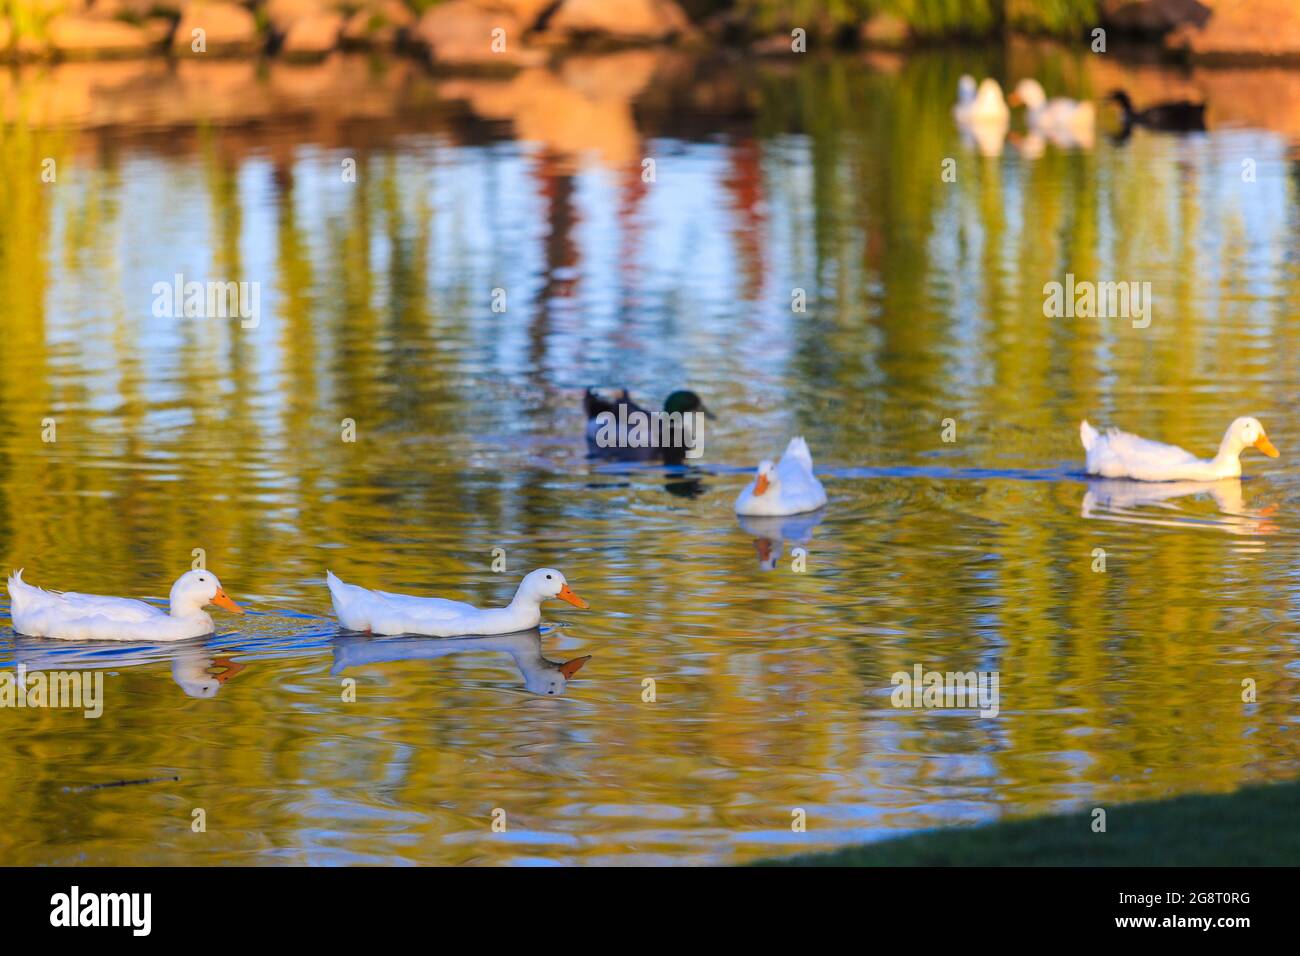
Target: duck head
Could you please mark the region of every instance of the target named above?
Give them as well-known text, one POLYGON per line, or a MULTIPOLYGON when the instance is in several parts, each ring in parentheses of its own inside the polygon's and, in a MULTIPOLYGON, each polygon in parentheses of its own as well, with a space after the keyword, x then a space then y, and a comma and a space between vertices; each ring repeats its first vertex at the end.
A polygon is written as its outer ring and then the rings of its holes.
POLYGON ((1220 446, 1220 454, 1236 455, 1246 448, 1253 447, 1270 457, 1277 458, 1280 453, 1268 438, 1262 425, 1255 417, 1238 417, 1229 427, 1220 446))
POLYGON ((776 465, 769 459, 765 459, 760 462, 757 469, 753 493, 755 497, 779 491, 779 481, 776 474, 776 465))
POLYGON ((521 600, 539 605, 546 600, 558 598, 580 609, 586 609, 590 606, 570 588, 563 574, 557 570, 548 567, 531 571, 521 582, 515 596, 515 601, 521 600))
POLYGON ((1127 115, 1133 113, 1133 104, 1128 94, 1122 90, 1116 89, 1108 93, 1106 99, 1116 103, 1123 112, 1127 115))
POLYGON ((1027 78, 1019 82, 1008 99, 1008 103, 1013 106, 1023 105, 1031 111, 1038 109, 1046 102, 1046 95, 1042 86, 1035 79, 1027 78))
POLYGON ((697 394, 690 390, 678 390, 671 393, 665 400, 664 411, 669 413, 676 412, 681 413, 702 412, 709 420, 715 420, 716 416, 707 408, 697 394))
POLYGON ((169 597, 171 615, 177 617, 188 616, 202 611, 206 606, 215 605, 236 614, 243 614, 243 610, 225 593, 218 578, 212 572, 205 569, 187 571, 178 579, 171 589, 169 597))

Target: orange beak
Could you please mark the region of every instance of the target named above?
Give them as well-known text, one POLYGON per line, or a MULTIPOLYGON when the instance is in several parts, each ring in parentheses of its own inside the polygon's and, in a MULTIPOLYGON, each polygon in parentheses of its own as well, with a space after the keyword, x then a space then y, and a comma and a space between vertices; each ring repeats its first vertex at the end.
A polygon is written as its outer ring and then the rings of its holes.
POLYGON ((1280 456, 1279 452, 1266 435, 1261 434, 1253 446, 1271 458, 1276 458, 1280 456))
POLYGON ((769 482, 765 474, 759 474, 756 480, 754 494, 755 496, 762 495, 769 488, 769 482))
POLYGON ((576 672, 582 668, 585 663, 591 660, 591 655, 581 657, 570 660, 560 665, 559 670, 567 680, 571 679, 576 672))
POLYGON ((233 613, 240 614, 244 613, 243 609, 232 600, 224 591, 224 589, 219 588, 212 599, 211 603, 233 613))
POLYGON ((560 599, 580 609, 586 609, 589 607, 588 603, 577 595, 566 583, 562 587, 557 596, 560 599))
POLYGON ((1009 106, 1019 106, 1023 101, 1019 94, 1012 92, 1007 98, 1007 102, 1009 106))

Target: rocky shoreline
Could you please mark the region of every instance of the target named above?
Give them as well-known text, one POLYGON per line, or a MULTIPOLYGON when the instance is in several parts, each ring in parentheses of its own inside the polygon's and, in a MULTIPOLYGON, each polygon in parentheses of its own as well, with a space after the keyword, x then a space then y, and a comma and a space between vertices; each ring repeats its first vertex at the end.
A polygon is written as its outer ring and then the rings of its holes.
MULTIPOLYGON (((785 55, 801 45, 808 52, 832 46, 898 50, 936 38, 918 36, 902 18, 881 12, 828 36, 815 22, 804 28, 790 20, 774 33, 757 34, 741 6, 726 7, 691 18, 677 0, 437 0, 419 13, 411 4, 428 5, 427 0, 168 0, 9 0, 0 16, 0 61, 112 59, 151 56, 270 56, 289 61, 316 61, 342 48, 408 54, 451 69, 507 71, 542 65, 558 50, 647 46, 739 46, 761 55, 785 55)), ((1097 0, 1097 25, 1117 40, 1136 40, 1167 56, 1199 63, 1256 61, 1300 65, 1300 4, 1293 0, 1097 0)), ((1090 29, 1078 41, 1091 44, 1096 39, 1090 29)))

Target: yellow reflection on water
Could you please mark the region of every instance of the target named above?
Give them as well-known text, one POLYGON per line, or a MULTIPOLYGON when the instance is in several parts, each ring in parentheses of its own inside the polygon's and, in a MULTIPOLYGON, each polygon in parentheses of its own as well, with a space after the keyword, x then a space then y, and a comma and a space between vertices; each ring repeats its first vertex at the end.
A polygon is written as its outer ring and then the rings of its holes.
MULTIPOLYGON (((176 649, 65 647, 0 631, 3 666, 105 672, 105 713, 0 709, 0 799, 9 814, 0 852, 4 863, 528 862, 727 862, 936 826, 1294 777, 1296 656, 1293 391, 1296 204, 1285 133, 1251 128, 1180 141, 1136 134, 1128 143, 991 158, 964 149, 947 110, 964 62, 945 53, 877 70, 853 61, 710 69, 676 58, 586 59, 509 79, 435 79, 401 66, 370 73, 349 58, 301 73, 216 64, 229 92, 181 110, 160 93, 53 100, 47 71, 5 78, 31 105, 0 131, 0 563, 47 587, 162 598, 198 548, 249 617, 218 616, 217 636, 176 649), (538 644, 379 642, 337 631, 322 580, 327 567, 362 585, 504 605, 523 572, 559 566, 592 608, 549 607, 538 644), (1285 457, 1246 459, 1246 480, 1223 493, 1158 500, 1078 481, 1077 419, 1085 416, 1209 452, 1235 415, 1263 419, 1285 457), (585 462, 579 397, 586 384, 628 384, 648 404, 687 384, 714 408, 701 468, 687 476, 585 462), (808 438, 832 502, 809 527, 748 528, 730 509, 753 466, 799 432, 808 438), (1065 274, 1153 283, 1153 325, 1044 318, 1042 287, 1065 274), (893 708, 890 676, 916 666, 998 671, 1000 717, 893 708), (260 283, 260 322, 154 317, 152 288, 175 277, 260 283), (537 693, 540 662, 593 657, 559 694, 537 693), (1260 162, 1251 192, 1234 175, 1247 151, 1260 162), (956 183, 938 177, 945 156, 959 157, 956 183), (792 809, 807 810, 808 833, 790 832, 792 809), (49 157, 59 170, 54 184, 33 173, 49 157), (1259 701, 1243 703, 1242 680, 1258 682, 1259 701)), ((185 63, 177 90, 199 82, 185 63)))

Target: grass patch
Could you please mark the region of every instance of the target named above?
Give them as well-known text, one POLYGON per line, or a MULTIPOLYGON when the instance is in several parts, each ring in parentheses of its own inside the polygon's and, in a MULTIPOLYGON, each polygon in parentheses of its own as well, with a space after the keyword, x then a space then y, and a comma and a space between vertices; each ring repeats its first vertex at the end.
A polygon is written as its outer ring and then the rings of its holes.
POLYGON ((1227 795, 1198 795, 1148 802, 1105 806, 1107 833, 1093 833, 1091 811, 970 827, 935 830, 831 852, 760 861, 760 866, 1294 866, 1300 863, 1300 781, 1283 784, 1249 787, 1227 795))

